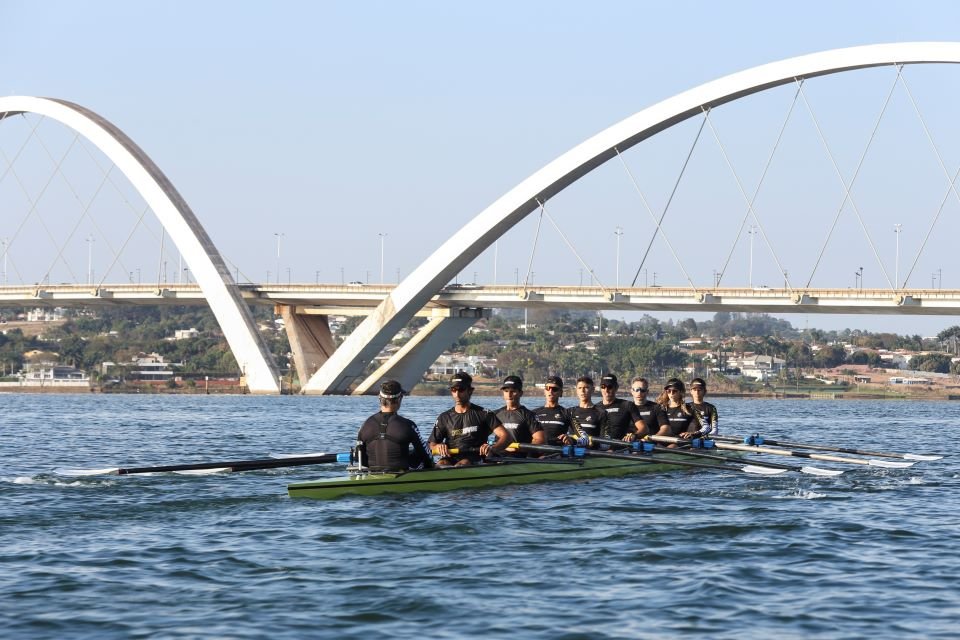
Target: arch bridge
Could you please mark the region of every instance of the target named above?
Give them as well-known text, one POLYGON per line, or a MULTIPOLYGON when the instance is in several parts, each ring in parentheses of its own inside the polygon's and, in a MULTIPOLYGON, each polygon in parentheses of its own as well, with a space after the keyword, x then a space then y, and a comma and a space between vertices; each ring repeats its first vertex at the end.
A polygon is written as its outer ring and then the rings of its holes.
POLYGON ((279 372, 252 319, 249 303, 272 303, 284 318, 304 394, 366 393, 384 377, 398 378, 406 385, 415 384, 431 361, 490 308, 514 306, 556 306, 618 310, 681 309, 690 311, 751 310, 842 313, 956 313, 957 291, 905 290, 895 280, 889 290, 816 290, 784 284, 783 289, 705 288, 477 287, 470 290, 446 288, 448 282, 508 230, 573 183, 640 142, 710 109, 776 87, 815 77, 871 67, 960 62, 960 43, 918 43, 874 45, 827 51, 766 64, 709 82, 650 106, 586 140, 528 177, 470 220, 397 286, 350 291, 296 291, 268 285, 239 287, 215 246, 184 199, 147 155, 117 127, 84 107, 63 100, 31 97, 0 97, 0 122, 21 113, 35 113, 55 120, 86 137, 121 170, 150 206, 191 268, 198 286, 137 289, 102 285, 82 291, 47 286, 18 291, 6 286, 0 294, 0 303, 30 299, 39 303, 98 302, 183 303, 198 295, 211 306, 253 393, 279 393, 279 372), (365 375, 369 364, 403 327, 417 314, 430 316, 428 324, 379 370, 365 375), (338 348, 329 330, 328 315, 360 309, 367 317, 338 348))

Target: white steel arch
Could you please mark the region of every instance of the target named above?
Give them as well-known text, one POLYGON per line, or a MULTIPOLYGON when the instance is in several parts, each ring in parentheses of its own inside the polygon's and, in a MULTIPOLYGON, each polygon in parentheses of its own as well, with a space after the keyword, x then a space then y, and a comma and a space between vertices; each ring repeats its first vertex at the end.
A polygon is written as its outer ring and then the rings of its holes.
POLYGON ((79 105, 64 100, 23 96, 0 97, 0 120, 22 113, 35 113, 57 121, 87 138, 117 166, 150 206, 187 262, 221 327, 233 353, 246 377, 248 389, 253 393, 276 394, 280 393, 279 372, 255 325, 250 309, 243 300, 230 273, 218 251, 187 203, 160 169, 130 138, 114 125, 97 114, 79 105))
POLYGON ((872 45, 832 50, 792 58, 759 66, 714 80, 657 103, 606 129, 557 158, 516 186, 465 225, 407 277, 351 335, 310 379, 303 389, 304 393, 346 393, 353 382, 361 376, 365 367, 436 291, 505 232, 537 208, 544 201, 623 151, 654 135, 707 109, 796 80, 864 68, 897 64, 960 63, 960 42, 916 42, 872 45))

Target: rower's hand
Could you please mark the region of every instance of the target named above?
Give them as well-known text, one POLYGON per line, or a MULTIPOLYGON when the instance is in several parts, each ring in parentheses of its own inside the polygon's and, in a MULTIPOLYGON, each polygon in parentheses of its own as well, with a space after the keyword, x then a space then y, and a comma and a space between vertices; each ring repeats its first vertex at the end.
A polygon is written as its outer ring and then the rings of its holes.
POLYGON ((489 444, 485 443, 480 446, 479 452, 481 456, 486 457, 493 451, 493 447, 489 444))
POLYGON ((697 436, 699 434, 686 432, 681 434, 680 433, 680 437, 685 440, 689 440, 697 436))
POLYGON ((569 445, 573 444, 573 440, 569 435, 565 434, 561 434, 558 439, 562 445, 569 445))
POLYGON ((635 440, 636 439, 636 435, 632 433, 628 433, 621 439, 626 442, 631 442, 635 440))
POLYGON ((432 448, 432 453, 442 458, 448 457, 450 455, 448 445, 441 443, 439 444, 434 444, 432 448))

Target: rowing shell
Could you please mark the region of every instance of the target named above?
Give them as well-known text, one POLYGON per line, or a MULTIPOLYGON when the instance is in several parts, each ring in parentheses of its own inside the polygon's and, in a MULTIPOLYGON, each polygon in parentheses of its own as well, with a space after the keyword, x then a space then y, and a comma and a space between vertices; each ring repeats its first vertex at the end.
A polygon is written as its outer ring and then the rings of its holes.
POLYGON ((503 463, 389 473, 352 473, 346 478, 330 478, 288 485, 288 495, 293 498, 331 499, 347 495, 373 495, 427 491, 444 491, 557 481, 621 476, 630 474, 671 471, 682 468, 665 461, 675 459, 679 462, 686 459, 676 455, 666 454, 656 458, 665 462, 640 462, 636 460, 588 457, 579 459, 529 460, 520 459, 503 463))

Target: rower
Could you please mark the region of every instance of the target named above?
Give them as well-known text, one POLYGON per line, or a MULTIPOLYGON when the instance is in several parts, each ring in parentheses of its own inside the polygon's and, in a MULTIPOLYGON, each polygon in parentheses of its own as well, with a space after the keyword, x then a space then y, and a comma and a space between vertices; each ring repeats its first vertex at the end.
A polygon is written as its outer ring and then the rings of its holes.
POLYGON ((429 440, 432 452, 441 457, 437 464, 462 466, 476 463, 492 452, 501 452, 510 442, 510 436, 495 414, 471 402, 472 394, 474 390, 472 376, 464 372, 458 372, 451 378, 450 391, 455 403, 454 407, 439 415, 429 440), (489 435, 494 435, 496 439, 492 446, 488 442, 489 435), (451 454, 450 449, 461 450, 456 454, 451 454))
MULTIPOLYGON (((697 430, 697 423, 692 411, 683 401, 685 392, 685 387, 683 382, 676 378, 671 378, 667 382, 662 393, 657 401, 667 417, 668 424, 662 427, 657 435, 664 436, 681 437, 684 433, 697 430)), ((673 448, 677 445, 669 445, 673 448)))
POLYGON ((716 407, 712 404, 704 401, 707 391, 706 382, 701 378, 694 378, 690 383, 690 393, 692 401, 686 405, 694 414, 696 426, 699 428, 694 432, 689 431, 680 436, 686 439, 697 437, 706 438, 719 435, 718 414, 716 407))
MULTIPOLYGON (((545 435, 543 429, 534 413, 520 403, 520 399, 523 395, 522 380, 519 376, 511 375, 505 378, 501 386, 501 390, 505 405, 494 412, 497 418, 509 434, 512 442, 528 444, 545 444, 545 435)), ((526 457, 525 453, 516 453, 516 457, 526 457)))
POLYGON ((398 381, 389 380, 382 383, 379 392, 380 411, 367 419, 359 430, 357 437, 361 466, 366 466, 375 471, 399 471, 411 469, 429 468, 433 466, 432 458, 428 453, 415 423, 398 414, 405 392, 398 381))
POLYGON ((663 426, 668 425, 668 421, 661 407, 655 402, 648 399, 649 383, 646 378, 638 376, 631 381, 631 393, 639 414, 645 425, 647 434, 657 434, 663 426))
POLYGON ((544 406, 532 410, 543 430, 545 436, 546 444, 553 445, 571 444, 571 440, 567 435, 572 432, 572 422, 567 409, 559 404, 559 399, 563 394, 563 379, 558 376, 548 376, 544 384, 544 406))
POLYGON ((647 429, 636 405, 623 399, 617 398, 618 380, 616 375, 608 373, 601 378, 601 402, 594 405, 605 413, 607 420, 606 429, 602 437, 621 440, 628 442, 635 440, 639 436, 648 435, 647 429))
POLYGON ((607 417, 606 413, 595 405, 592 398, 595 386, 592 377, 584 375, 578 378, 576 385, 576 393, 579 405, 567 409, 573 423, 575 436, 601 436, 606 431, 607 417))

